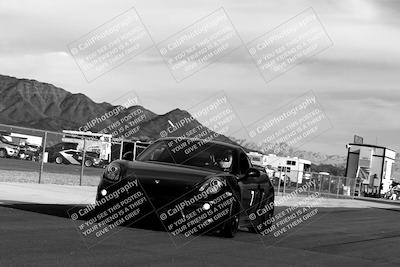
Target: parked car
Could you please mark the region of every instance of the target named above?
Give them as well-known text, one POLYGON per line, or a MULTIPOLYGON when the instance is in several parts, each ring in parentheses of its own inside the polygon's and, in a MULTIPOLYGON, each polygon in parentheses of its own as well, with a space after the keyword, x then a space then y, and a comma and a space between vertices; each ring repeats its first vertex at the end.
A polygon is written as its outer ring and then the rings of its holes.
POLYGON ((0 158, 11 157, 17 157, 19 152, 19 149, 18 145, 15 144, 6 139, 3 135, 0 135, 0 158))
POLYGON ((26 144, 23 146, 19 146, 19 150, 18 157, 21 159, 36 161, 40 160, 39 159, 39 147, 34 145, 26 144))
MULTIPOLYGON (((83 158, 83 153, 82 151, 71 149, 66 150, 60 151, 55 154, 55 162, 58 164, 68 164, 81 165, 83 158)), ((101 160, 96 152, 85 152, 84 166, 89 167, 100 164, 101 160)))
POLYGON ((48 154, 48 162, 55 162, 56 158, 59 154, 60 151, 69 150, 69 149, 76 150, 78 146, 78 144, 77 143, 67 142, 61 142, 49 147, 48 146, 45 150, 48 154))
POLYGON ((157 209, 165 209, 166 203, 172 203, 183 196, 188 198, 204 191, 208 192, 207 196, 182 210, 177 216, 184 220, 188 219, 191 211, 208 208, 212 209, 217 206, 215 199, 225 195, 235 196, 235 200, 230 204, 229 213, 226 214, 224 222, 214 226, 212 232, 217 232, 226 237, 234 237, 239 227, 246 227, 251 231, 256 231, 255 225, 266 221, 274 215, 274 189, 267 175, 252 166, 251 162, 243 149, 238 146, 217 141, 207 142, 203 140, 191 139, 163 138, 155 142, 148 147, 137 157, 136 161, 118 160, 111 162, 107 167, 98 186, 96 201, 101 202, 118 189, 113 189, 117 184, 119 189, 137 178, 153 206, 157 209), (188 150, 182 150, 178 152, 172 152, 169 145, 173 142, 187 142, 192 147, 201 147, 201 149, 188 154, 188 150), (272 207, 258 217, 256 222, 249 219, 249 215, 267 207, 272 207))

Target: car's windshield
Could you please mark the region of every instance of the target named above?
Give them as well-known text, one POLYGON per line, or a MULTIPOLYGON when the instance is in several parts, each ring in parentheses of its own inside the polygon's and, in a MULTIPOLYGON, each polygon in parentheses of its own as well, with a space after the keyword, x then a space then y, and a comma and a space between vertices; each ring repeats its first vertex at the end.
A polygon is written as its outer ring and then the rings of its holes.
POLYGON ((138 161, 153 161, 166 163, 181 164, 189 166, 200 167, 218 171, 228 172, 232 170, 233 157, 234 151, 228 147, 221 145, 209 143, 204 143, 200 141, 186 140, 188 142, 180 141, 178 146, 171 146, 171 143, 176 141, 159 141, 151 145, 142 153, 137 158, 138 161))

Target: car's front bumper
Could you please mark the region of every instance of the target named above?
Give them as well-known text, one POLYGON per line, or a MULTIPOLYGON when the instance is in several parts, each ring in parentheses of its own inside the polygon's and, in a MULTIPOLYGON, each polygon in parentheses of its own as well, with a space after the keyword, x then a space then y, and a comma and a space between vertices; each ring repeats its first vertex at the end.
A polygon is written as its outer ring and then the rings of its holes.
MULTIPOLYGON (((144 194, 151 205, 151 212, 160 219, 159 215, 164 213, 168 215, 168 219, 164 220, 160 220, 165 225, 169 224, 180 219, 189 220, 193 219, 194 214, 198 214, 205 213, 210 210, 215 210, 222 201, 215 201, 223 196, 223 199, 234 197, 232 192, 222 191, 217 194, 207 197, 209 198, 200 199, 195 202, 188 205, 181 209, 178 204, 189 199, 195 194, 175 195, 157 195, 157 196, 144 192, 144 194)), ((113 194, 113 192, 119 188, 123 187, 126 183, 119 184, 118 187, 115 187, 116 184, 103 179, 102 180, 97 188, 96 201, 99 201, 107 195, 113 194)), ((127 194, 117 201, 123 201, 127 194)), ((198 193, 197 189, 192 191, 198 193)))

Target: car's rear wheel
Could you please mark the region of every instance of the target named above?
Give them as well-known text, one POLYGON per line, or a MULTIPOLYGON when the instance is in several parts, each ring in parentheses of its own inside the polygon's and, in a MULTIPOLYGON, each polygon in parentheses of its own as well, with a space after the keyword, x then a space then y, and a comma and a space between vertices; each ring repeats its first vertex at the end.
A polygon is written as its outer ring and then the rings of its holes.
POLYGON ((55 162, 58 164, 62 164, 63 162, 63 161, 62 157, 58 156, 55 158, 55 162))
POLYGON ((7 155, 7 151, 4 149, 0 149, 0 158, 5 158, 7 155))
POLYGON ((84 165, 87 167, 91 167, 93 164, 94 163, 90 160, 85 160, 84 165))
POLYGON ((239 226, 239 222, 240 216, 238 207, 237 207, 234 202, 231 206, 230 213, 228 221, 225 222, 221 232, 221 235, 224 237, 231 238, 235 236, 238 231, 239 226))

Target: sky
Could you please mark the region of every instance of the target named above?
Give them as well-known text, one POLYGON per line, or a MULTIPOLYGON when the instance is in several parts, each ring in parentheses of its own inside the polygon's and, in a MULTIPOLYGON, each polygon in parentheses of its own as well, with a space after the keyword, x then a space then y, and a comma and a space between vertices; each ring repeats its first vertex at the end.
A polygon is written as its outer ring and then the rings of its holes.
POLYGON ((345 155, 347 143, 351 142, 354 134, 363 136, 365 143, 383 145, 400 152, 400 146, 397 138, 400 131, 400 90, 400 0, 324 0, 270 1, 265 0, 243 1, 236 0, 214 1, 175 0, 169 1, 140 0, 134 1, 101 1, 53 0, 27 1, 0 0, 0 74, 32 79, 53 84, 73 93, 83 93, 97 102, 110 102, 129 91, 135 91, 143 106, 158 114, 163 114, 175 108, 187 109, 223 90, 228 97, 230 103, 240 118, 241 124, 246 127, 306 92, 313 91, 332 126, 329 130, 309 140, 301 149, 329 154, 345 155), (310 7, 314 9, 333 43, 331 47, 303 62, 282 75, 267 83, 262 78, 244 46, 239 48, 181 82, 175 81, 155 46, 93 81, 87 82, 76 64, 67 47, 70 43, 132 7, 137 11, 155 43, 162 41, 221 7, 226 11, 242 40, 246 43, 266 33, 310 7))

